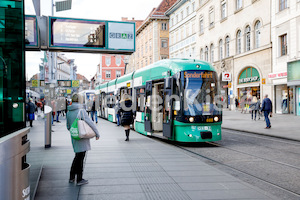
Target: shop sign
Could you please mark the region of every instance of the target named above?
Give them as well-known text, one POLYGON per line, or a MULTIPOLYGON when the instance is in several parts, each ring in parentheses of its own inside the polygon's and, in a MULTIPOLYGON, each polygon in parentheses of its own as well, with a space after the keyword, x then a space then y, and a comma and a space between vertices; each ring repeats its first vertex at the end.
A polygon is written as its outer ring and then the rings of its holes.
POLYGON ((222 72, 222 81, 231 81, 231 73, 227 72, 222 72))
POLYGON ((266 84, 266 79, 264 78, 262 78, 262 84, 266 84))
POLYGON ((259 77, 257 76, 252 76, 254 77, 250 77, 239 79, 239 84, 243 83, 247 83, 259 81, 259 77))
POLYGON ((269 79, 272 79, 283 78, 287 77, 287 72, 281 72, 277 73, 270 73, 268 76, 269 79))

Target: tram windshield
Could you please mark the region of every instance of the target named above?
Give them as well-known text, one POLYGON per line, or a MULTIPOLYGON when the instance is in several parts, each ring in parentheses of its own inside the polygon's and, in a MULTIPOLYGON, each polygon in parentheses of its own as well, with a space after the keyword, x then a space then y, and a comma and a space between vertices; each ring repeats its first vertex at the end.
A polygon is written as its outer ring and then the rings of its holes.
POLYGON ((221 114, 221 104, 218 85, 218 81, 216 72, 210 71, 199 70, 197 71, 185 71, 184 74, 184 115, 192 116, 201 115, 216 115, 221 114))

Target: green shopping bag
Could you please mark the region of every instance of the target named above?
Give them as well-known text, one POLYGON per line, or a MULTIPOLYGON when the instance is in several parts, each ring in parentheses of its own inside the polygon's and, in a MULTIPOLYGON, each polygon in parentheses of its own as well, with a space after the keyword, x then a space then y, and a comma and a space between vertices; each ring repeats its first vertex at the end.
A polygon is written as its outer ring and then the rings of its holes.
POLYGON ((81 138, 79 137, 78 122, 79 119, 77 117, 72 124, 70 129, 71 137, 76 140, 80 140, 81 138))

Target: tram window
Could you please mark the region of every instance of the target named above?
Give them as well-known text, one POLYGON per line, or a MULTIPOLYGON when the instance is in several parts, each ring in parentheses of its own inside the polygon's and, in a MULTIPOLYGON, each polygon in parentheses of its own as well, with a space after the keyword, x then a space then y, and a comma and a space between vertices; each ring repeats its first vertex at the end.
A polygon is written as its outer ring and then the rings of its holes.
POLYGON ((139 112, 144 112, 145 106, 145 93, 144 88, 139 88, 137 89, 136 90, 136 94, 137 110, 139 112))

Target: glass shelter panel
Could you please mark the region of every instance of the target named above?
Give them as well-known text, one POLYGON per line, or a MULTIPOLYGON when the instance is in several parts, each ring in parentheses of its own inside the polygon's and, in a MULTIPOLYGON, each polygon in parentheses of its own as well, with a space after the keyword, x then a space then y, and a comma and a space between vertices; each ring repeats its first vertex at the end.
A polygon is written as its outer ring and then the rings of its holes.
POLYGON ((23 9, 24 5, 23 1, 0 0, 0 51, 0 137, 2 137, 25 127, 25 58, 25 54, 24 47, 25 49, 24 32, 24 16, 23 9))

